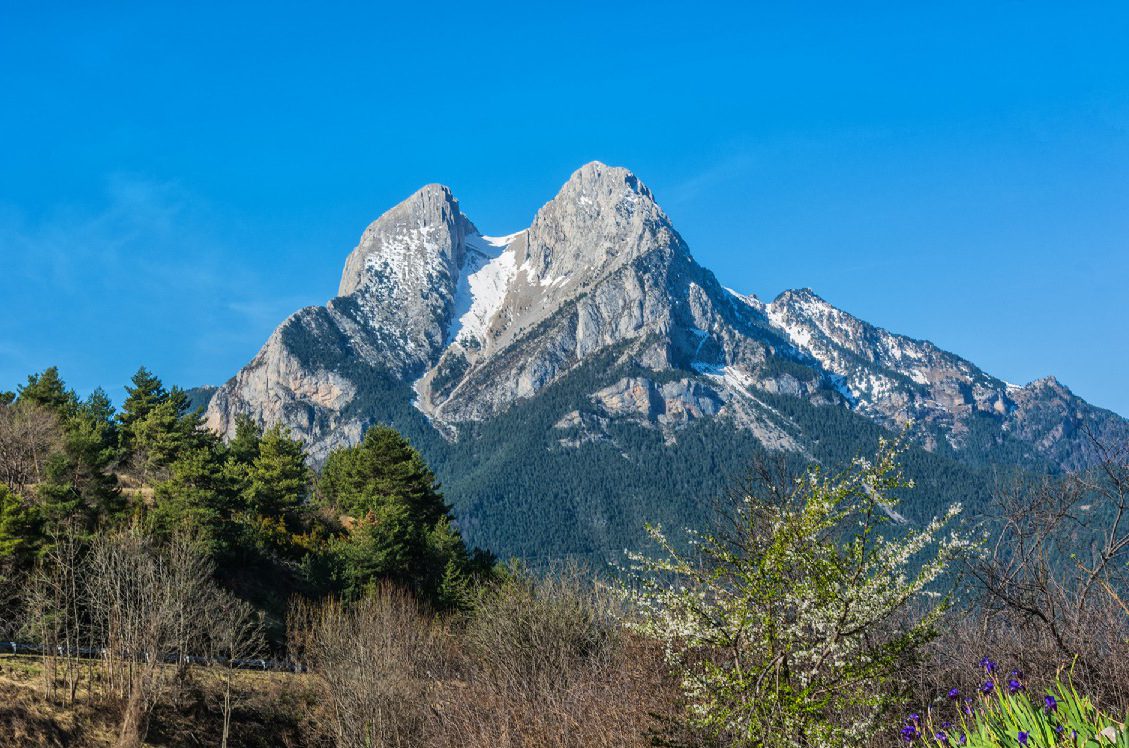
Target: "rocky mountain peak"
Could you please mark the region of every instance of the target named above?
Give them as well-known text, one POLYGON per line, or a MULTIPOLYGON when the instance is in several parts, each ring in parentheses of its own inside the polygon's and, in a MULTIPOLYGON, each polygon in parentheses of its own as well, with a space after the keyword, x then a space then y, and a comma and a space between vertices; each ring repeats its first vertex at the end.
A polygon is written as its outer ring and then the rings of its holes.
POLYGON ((629 170, 594 161, 575 171, 553 199, 538 210, 517 260, 536 285, 583 283, 655 248, 672 248, 686 253, 686 247, 649 189, 629 170))
POLYGON ((338 292, 338 296, 348 296, 355 293, 376 277, 385 278, 390 274, 404 280, 418 269, 429 269, 436 265, 444 265, 456 272, 462 261, 463 241, 466 235, 477 231, 475 227, 461 212, 457 201, 448 187, 440 184, 427 184, 372 222, 364 231, 357 245, 347 258, 338 292))
POLYGON ((1085 403, 1051 377, 1020 388, 1003 382, 929 342, 891 333, 839 309, 807 288, 785 291, 769 303, 725 289, 709 271, 697 264, 650 190, 629 170, 594 161, 579 168, 535 216, 529 228, 504 237, 482 236, 446 186, 428 184, 369 225, 346 261, 338 296, 325 306, 304 308, 283 322, 254 359, 213 395, 208 408, 208 426, 230 435, 241 412, 263 423, 282 421, 304 437, 316 461, 338 444, 355 443, 371 422, 423 417, 443 438, 457 441, 480 424, 531 404, 550 386, 570 382, 569 408, 556 415, 549 433, 554 448, 613 440, 620 422, 658 430, 673 444, 679 430, 707 417, 750 432, 767 448, 804 449, 803 425, 763 398, 797 398, 813 408, 840 407, 894 429, 912 420, 925 448, 982 449, 990 433, 999 445, 1015 439, 1034 455, 1067 469, 1093 464, 1082 427, 1115 436, 1127 433, 1126 421, 1085 403))

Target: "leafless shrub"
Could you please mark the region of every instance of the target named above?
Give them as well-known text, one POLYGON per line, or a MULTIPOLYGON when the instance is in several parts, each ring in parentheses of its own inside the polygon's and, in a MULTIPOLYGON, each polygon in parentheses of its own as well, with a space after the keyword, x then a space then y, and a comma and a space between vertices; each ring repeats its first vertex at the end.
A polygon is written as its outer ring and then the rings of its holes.
POLYGON ((432 745, 507 748, 519 746, 645 746, 674 729, 681 698, 657 645, 626 633, 620 626, 613 596, 601 592, 574 570, 539 582, 520 575, 480 593, 463 631, 466 661, 464 679, 447 683, 440 696, 432 745))
POLYGON ((594 671, 606 669, 612 660, 620 630, 615 614, 615 599, 582 580, 579 570, 570 569, 540 581, 519 573, 497 586, 480 590, 464 632, 465 645, 481 674, 503 688, 522 690, 562 687, 579 669, 594 671))
POLYGON ((431 692, 441 633, 435 622, 421 614, 410 594, 387 583, 379 585, 370 595, 348 606, 340 601, 329 600, 316 604, 300 602, 293 607, 289 624, 292 650, 323 683, 328 715, 326 730, 339 748, 362 748, 420 746, 426 731, 431 692))
POLYGON ((25 625, 23 632, 40 645, 43 654, 45 695, 49 700, 73 704, 85 666, 80 656, 82 648, 89 643, 83 603, 85 582, 83 547, 75 531, 63 529, 52 532, 45 552, 30 575, 24 596, 25 625), (61 680, 64 689, 61 693, 58 688, 61 680))

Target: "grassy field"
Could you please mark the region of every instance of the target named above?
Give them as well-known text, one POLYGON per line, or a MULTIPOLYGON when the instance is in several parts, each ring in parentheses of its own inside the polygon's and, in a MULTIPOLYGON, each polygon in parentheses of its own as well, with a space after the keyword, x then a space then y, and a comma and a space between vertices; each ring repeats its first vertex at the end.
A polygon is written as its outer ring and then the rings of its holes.
MULTIPOLYGON (((299 715, 312 713, 315 699, 307 676, 289 673, 246 671, 221 671, 194 666, 183 684, 173 690, 154 709, 145 746, 219 746, 222 727, 223 676, 232 676, 235 701, 230 746, 301 746, 303 730, 299 715)), ((115 745, 121 705, 105 691, 96 662, 90 661, 79 664, 73 695, 61 677, 56 679, 52 694, 45 673, 51 663, 35 655, 0 655, 0 746, 103 748, 115 745)))

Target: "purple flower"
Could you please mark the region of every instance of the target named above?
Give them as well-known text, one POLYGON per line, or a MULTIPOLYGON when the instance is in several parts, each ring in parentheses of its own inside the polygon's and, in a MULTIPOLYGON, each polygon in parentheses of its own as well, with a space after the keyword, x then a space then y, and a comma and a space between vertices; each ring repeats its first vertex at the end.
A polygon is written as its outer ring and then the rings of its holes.
POLYGON ((1024 745, 1024 746, 1028 744, 1028 737, 1029 733, 1025 731, 1018 731, 1017 737, 1019 745, 1024 745))
POLYGON ((913 742, 918 735, 917 729, 912 725, 906 725, 901 729, 900 734, 903 741, 908 743, 913 742))
POLYGON ((939 731, 934 736, 937 742, 943 745, 949 745, 949 740, 945 732, 939 731))
POLYGON ((960 698, 960 693, 959 689, 955 688, 950 689, 948 693, 948 698, 955 701, 960 698))
POLYGON ((1058 706, 1057 701, 1053 695, 1048 694, 1044 696, 1044 710, 1049 713, 1057 711, 1058 706))
POLYGON ((1015 694, 1024 689, 1023 685, 1017 680, 1013 678, 1009 680, 1008 685, 1009 693, 1015 694))
POLYGON ((983 657, 979 664, 988 674, 994 673, 997 667, 997 663, 989 658, 987 657, 983 657))
POLYGON ((967 736, 963 733, 962 733, 959 739, 958 744, 962 746, 966 745, 967 741, 967 736))
POLYGON ((1056 734, 1061 735, 1065 728, 1061 725, 1056 725, 1054 728, 1056 734))
POLYGON ((908 718, 908 722, 918 726, 920 719, 920 715, 916 713, 911 713, 908 718))
POLYGON ((1011 671, 1010 675, 1015 678, 1019 679, 1023 679, 1023 672, 1017 669, 1012 671, 1011 671))
POLYGON ((994 682, 990 679, 984 682, 980 688, 981 692, 986 695, 991 693, 994 689, 994 682))

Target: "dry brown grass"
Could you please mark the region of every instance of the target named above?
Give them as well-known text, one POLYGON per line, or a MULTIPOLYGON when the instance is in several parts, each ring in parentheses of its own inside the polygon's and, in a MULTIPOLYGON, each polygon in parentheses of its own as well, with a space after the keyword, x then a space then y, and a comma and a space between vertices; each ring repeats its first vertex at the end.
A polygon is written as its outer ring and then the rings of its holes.
MULTIPOLYGON (((44 687, 43 664, 39 657, 0 655, 0 748, 32 747, 107 748, 116 745, 122 705, 96 676, 79 688, 75 702, 64 704, 48 696, 44 687)), ((308 676, 285 673, 234 671, 236 687, 240 692, 230 746, 242 748, 295 748, 317 745, 308 739, 311 732, 303 720, 316 711, 315 691, 308 676)), ((223 722, 222 717, 223 683, 217 671, 194 667, 186 681, 155 706, 145 746, 190 747, 219 745, 223 722)))

